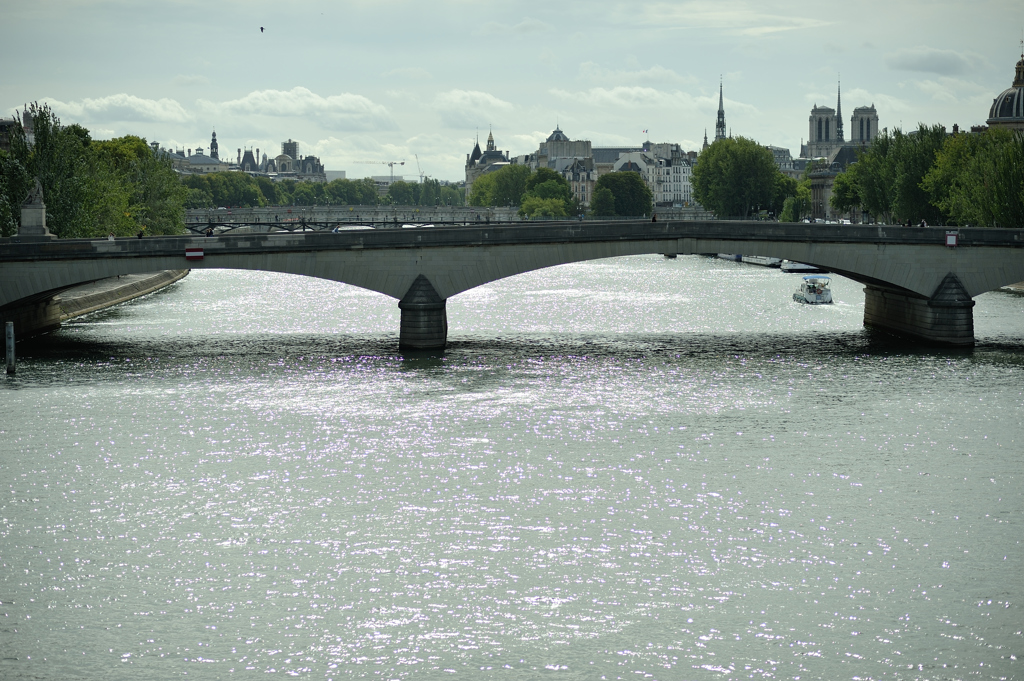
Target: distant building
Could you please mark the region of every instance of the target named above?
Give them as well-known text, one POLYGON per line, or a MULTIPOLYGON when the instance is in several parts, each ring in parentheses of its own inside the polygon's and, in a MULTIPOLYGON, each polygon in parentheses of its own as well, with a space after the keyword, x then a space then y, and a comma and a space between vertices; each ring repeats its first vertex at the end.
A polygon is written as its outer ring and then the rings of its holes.
POLYGON ((1024 130, 1024 51, 1022 51, 1021 59, 1016 64, 1015 75, 1012 86, 1001 93, 994 99, 989 112, 989 117, 986 122, 989 127, 996 127, 1014 130, 1024 130))
POLYGON ((799 171, 795 167, 791 153, 788 149, 776 146, 768 145, 766 148, 772 153, 775 164, 782 173, 788 177, 799 179, 802 172, 802 167, 799 171))
POLYGON ((7 151, 11 151, 11 137, 18 122, 16 118, 13 117, 9 119, 5 118, 0 118, 0 150, 7 151))
POLYGON ((511 163, 509 156, 496 148, 492 132, 489 132, 486 144, 486 151, 481 152, 478 141, 469 155, 468 153, 465 169, 465 187, 467 201, 471 194, 473 182, 481 176, 487 173, 493 172, 511 163))
POLYGON ((878 133, 878 117, 877 112, 873 104, 868 107, 859 107, 855 109, 851 118, 850 142, 856 145, 863 146, 870 145, 874 140, 878 133))
POLYGON ((281 154, 288 156, 293 159, 299 159, 299 143, 289 138, 286 142, 282 142, 281 147, 281 154))

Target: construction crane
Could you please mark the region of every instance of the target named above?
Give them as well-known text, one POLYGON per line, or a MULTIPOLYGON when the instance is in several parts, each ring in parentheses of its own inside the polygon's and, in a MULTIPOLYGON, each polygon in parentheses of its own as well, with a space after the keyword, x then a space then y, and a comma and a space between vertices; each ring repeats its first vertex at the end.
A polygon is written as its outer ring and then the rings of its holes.
POLYGON ((357 161, 356 164, 381 164, 389 166, 390 170, 390 180, 393 185, 394 181, 394 166, 397 165, 402 166, 405 164, 405 160, 400 161, 357 161))
POLYGON ((421 185, 424 183, 424 174, 422 170, 418 159, 418 155, 414 154, 415 157, 421 185))

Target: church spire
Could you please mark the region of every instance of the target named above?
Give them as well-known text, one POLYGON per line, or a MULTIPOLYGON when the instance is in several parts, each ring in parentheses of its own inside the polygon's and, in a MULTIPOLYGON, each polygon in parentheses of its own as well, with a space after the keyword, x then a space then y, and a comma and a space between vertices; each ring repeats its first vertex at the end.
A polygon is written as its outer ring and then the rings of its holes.
POLYGON ((837 81, 837 103, 835 123, 836 135, 837 142, 844 142, 844 131, 841 107, 841 81, 837 81))
POLYGON ((719 105, 717 115, 715 140, 724 139, 726 136, 726 129, 723 98, 722 82, 720 78, 720 94, 719 105))

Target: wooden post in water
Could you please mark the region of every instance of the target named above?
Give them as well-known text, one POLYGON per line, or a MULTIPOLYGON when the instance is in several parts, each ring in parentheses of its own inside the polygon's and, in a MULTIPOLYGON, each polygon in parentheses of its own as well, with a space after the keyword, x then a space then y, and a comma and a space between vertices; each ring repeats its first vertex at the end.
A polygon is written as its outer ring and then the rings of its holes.
POLYGON ((14 325, 12 321, 7 321, 6 325, 6 371, 8 375, 14 375, 16 370, 15 349, 15 342, 14 325))

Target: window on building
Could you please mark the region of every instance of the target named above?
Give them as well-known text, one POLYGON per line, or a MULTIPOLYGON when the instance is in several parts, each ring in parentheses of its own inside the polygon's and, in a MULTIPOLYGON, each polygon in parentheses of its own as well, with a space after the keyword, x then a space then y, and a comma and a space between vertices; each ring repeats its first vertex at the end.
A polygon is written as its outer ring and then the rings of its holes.
POLYGON ((817 140, 821 140, 822 138, 822 120, 819 118, 817 122, 817 140))

